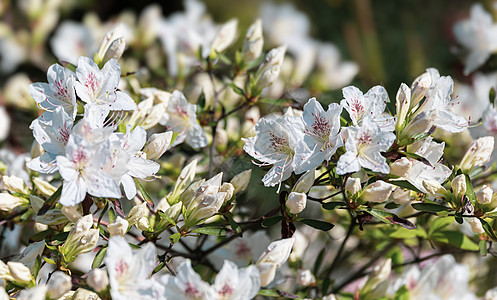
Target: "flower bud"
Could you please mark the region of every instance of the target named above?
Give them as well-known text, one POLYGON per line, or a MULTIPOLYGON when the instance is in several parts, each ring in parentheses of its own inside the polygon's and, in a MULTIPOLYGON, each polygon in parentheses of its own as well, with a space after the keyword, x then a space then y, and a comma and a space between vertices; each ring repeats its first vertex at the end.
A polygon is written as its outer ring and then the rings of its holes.
POLYGON ((219 191, 222 192, 226 193, 226 197, 224 202, 225 202, 231 199, 234 193, 235 188, 234 187, 231 183, 223 183, 221 186, 219 191))
POLYGON ((263 45, 264 43, 263 38, 262 23, 260 19, 257 19, 248 29, 244 40, 242 56, 245 63, 249 63, 253 61, 258 58, 261 54, 263 49, 263 45))
POLYGON ((308 270, 298 270, 297 273, 297 281, 300 285, 305 286, 309 286, 317 282, 314 276, 311 271, 307 269, 308 270))
POLYGON ((179 201, 179 197, 183 192, 192 182, 195 176, 196 167, 197 163, 197 160, 193 160, 193 161, 183 168, 176 182, 172 193, 167 196, 168 201, 171 205, 179 201))
POLYGON ((273 84, 273 82, 277 80, 279 76, 280 72, 280 66, 276 65, 270 67, 263 71, 258 80, 257 79, 256 87, 259 91, 273 84))
POLYGON ((83 216, 83 209, 81 204, 77 204, 79 205, 71 206, 63 206, 61 210, 65 217, 66 216, 68 220, 75 223, 76 222, 83 216))
POLYGON ((388 199, 388 198, 392 192, 395 186, 392 185, 381 180, 379 180, 365 187, 361 194, 361 198, 369 202, 374 202, 379 203, 383 202, 388 199))
POLYGON ((19 262, 15 262, 9 261, 11 262, 7 262, 7 267, 8 265, 9 272, 12 277, 14 282, 17 284, 23 285, 27 285, 35 281, 31 273, 31 270, 23 264, 19 262))
POLYGON ((362 187, 361 186, 361 182, 359 178, 355 178, 349 177, 346 182, 345 185, 345 190, 349 192, 352 195, 354 195, 360 191, 361 191, 362 187))
POLYGON ((386 260, 380 265, 375 266, 363 289, 363 291, 370 291, 372 290, 382 282, 387 279, 391 271, 391 259, 389 258, 386 260))
POLYGON ((185 227, 189 228, 197 224, 206 219, 212 217, 216 213, 217 213, 223 204, 226 197, 226 193, 221 192, 212 195, 208 195, 197 205, 190 205, 187 209, 185 219, 185 227))
POLYGON ((107 226, 107 230, 109 231, 110 236, 124 236, 126 233, 129 227, 129 222, 126 220, 118 216, 115 221, 107 226))
POLYGON ((488 185, 484 185, 480 190, 475 193, 478 203, 483 204, 490 204, 492 201, 493 191, 488 185))
POLYGON ((151 135, 146 145, 143 149, 147 156, 147 159, 158 159, 170 148, 173 135, 173 131, 167 131, 167 132, 156 134, 151 135))
POLYGON ((198 189, 205 183, 205 179, 202 179, 192 183, 181 195, 179 199, 185 206, 188 206, 192 200, 193 200, 198 189))
POLYGON ((180 202, 179 202, 169 207, 165 212, 165 214, 169 216, 172 220, 177 221, 178 218, 181 213, 183 204, 180 202))
POLYGON ((409 203, 411 199, 410 195, 410 191, 406 189, 404 189, 397 187, 392 193, 390 197, 393 201, 394 203, 402 205, 403 204, 409 203))
POLYGON ((266 250, 261 255, 257 261, 256 266, 264 263, 269 263, 274 264, 278 267, 282 265, 288 258, 292 249, 293 245, 296 239, 292 237, 275 241, 269 244, 266 250))
POLYGON ((121 57, 124 52, 126 46, 124 36, 113 41, 105 53, 103 60, 103 62, 105 62, 111 59, 113 59, 117 60, 121 57))
MULTIPOLYGON (((125 32, 124 24, 120 24, 107 33, 102 42, 100 46, 99 50, 94 59, 97 64, 102 64, 107 61, 105 59, 112 45, 116 41, 124 38, 125 32)), ((114 46, 115 50, 110 51, 115 51, 120 47, 125 47, 123 46, 119 46, 119 42, 114 46)), ((109 52, 109 57, 111 54, 109 52)), ((124 40, 122 41, 124 44, 124 40)))
POLYGON ((483 227, 480 221, 476 218, 465 218, 466 221, 470 224, 472 231, 476 234, 482 234, 485 232, 483 227))
POLYGON ((136 226, 139 230, 143 231, 147 231, 149 229, 150 225, 149 221, 147 217, 141 217, 136 224, 136 226))
POLYGON ((336 296, 333 294, 329 294, 325 296, 321 299, 324 300, 338 300, 336 296))
POLYGON ((424 188, 427 192, 428 193, 435 196, 442 197, 447 193, 447 191, 441 184, 434 180, 423 180, 423 182, 422 183, 424 188))
POLYGON ((98 268, 94 268, 88 275, 86 279, 87 284, 94 290, 97 292, 100 292, 106 289, 109 284, 109 280, 107 272, 105 270, 98 268))
POLYGON ((466 178, 464 174, 461 174, 457 176, 452 180, 451 185, 454 195, 458 198, 462 197, 466 192, 466 187, 467 189, 466 182, 466 178))
POLYGON ((432 127, 436 118, 438 117, 438 110, 432 110, 428 112, 424 111, 418 114, 414 119, 409 122, 402 132, 402 137, 412 138, 415 135, 421 133, 425 133, 429 131, 432 127))
POLYGON ((56 192, 57 188, 52 185, 48 182, 41 179, 37 177, 33 177, 33 182, 38 191, 44 196, 49 197, 51 196, 56 192))
POLYGON ((23 179, 15 176, 3 176, 2 178, 4 183, 4 187, 9 191, 14 193, 29 194, 29 191, 25 184, 23 179))
POLYGON ((396 123, 397 121, 396 128, 396 132, 400 132, 404 126, 408 112, 409 112, 411 96, 411 90, 406 84, 402 83, 397 93, 396 98, 396 106, 397 110, 396 123))
POLYGON ((135 225, 138 221, 140 219, 143 217, 148 217, 149 211, 148 207, 146 202, 143 202, 139 205, 135 205, 129 212, 127 218, 126 218, 129 223, 130 226, 135 225))
POLYGON ((235 19, 233 19, 223 24, 221 28, 214 39, 211 45, 211 51, 221 53, 233 43, 236 37, 238 21, 235 19))
POLYGON ((494 137, 490 136, 486 136, 476 140, 467 151, 464 156, 460 164, 461 171, 468 171, 477 166, 481 166, 489 161, 493 151, 494 147, 494 137))
POLYGON ((427 72, 426 72, 416 78, 412 84, 411 89, 411 95, 412 93, 410 107, 412 108, 417 105, 420 101, 425 95, 429 89, 431 85, 432 81, 431 75, 427 72))
POLYGON ((68 291, 71 290, 72 286, 71 277, 60 271, 56 271, 51 277, 50 280, 47 285, 47 296, 52 299, 57 299, 63 295, 68 291))
POLYGON ((295 232, 293 236, 295 240, 293 248, 289 257, 290 262, 295 262, 302 258, 309 244, 307 237, 298 230, 295 232))
POLYGON ((101 298, 95 293, 86 289, 80 288, 78 288, 74 293, 71 299, 72 300, 101 300, 101 298))
POLYGON ((13 195, 6 193, 0 193, 0 211, 9 212, 16 208, 16 207, 29 204, 29 200, 22 198, 13 196, 13 195))
POLYGON ((46 298, 47 286, 42 284, 43 285, 38 285, 31 288, 22 290, 19 294, 17 300, 46 300, 46 298))
POLYGON ((310 170, 300 177, 298 181, 297 181, 292 189, 292 192, 305 193, 309 192, 309 191, 312 187, 314 185, 315 177, 315 170, 310 170))
POLYGON ((244 171, 234 176, 232 180, 229 182, 233 185, 234 189, 234 194, 244 191, 247 187, 250 181, 252 170, 250 169, 245 171, 244 171))
POLYGON ((306 203, 307 197, 305 193, 291 192, 288 196, 286 203, 287 208, 289 208, 289 212, 293 214, 297 214, 304 210, 306 206, 306 203))
POLYGON ((407 158, 406 157, 402 157, 394 162, 390 165, 390 174, 395 175, 401 177, 406 177, 409 171, 412 166, 412 162, 407 158))
POLYGON ((88 252, 94 249, 98 241, 99 235, 99 231, 96 229, 90 229, 93 225, 93 216, 90 214, 84 216, 79 220, 75 223, 68 236, 65 243, 58 248, 67 263, 74 261, 79 254, 83 253, 88 252))
POLYGON ((265 287, 271 283, 274 279, 276 273, 277 265, 270 263, 263 263, 257 265, 260 275, 260 279, 261 287, 265 287))
POLYGON ((280 67, 283 63, 284 58, 286 50, 286 46, 280 46, 280 47, 272 49, 266 54, 265 58, 258 71, 258 76, 255 77, 261 76, 260 75, 260 74, 271 67, 276 66, 280 67))

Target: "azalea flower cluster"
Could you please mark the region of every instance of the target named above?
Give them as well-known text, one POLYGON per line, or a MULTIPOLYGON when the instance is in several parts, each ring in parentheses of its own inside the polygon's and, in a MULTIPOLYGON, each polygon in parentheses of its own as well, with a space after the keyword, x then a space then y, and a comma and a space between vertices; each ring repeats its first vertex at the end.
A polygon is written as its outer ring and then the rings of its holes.
MULTIPOLYGON (((451 299, 494 299, 496 292, 491 261, 477 258, 496 254, 497 194, 494 139, 497 135, 497 111, 495 107, 496 74, 475 73, 471 85, 462 85, 431 67, 409 84, 402 83, 395 93, 378 84, 366 90, 349 85, 358 72, 358 64, 342 60, 337 46, 311 37, 309 18, 290 4, 262 3, 258 16, 241 35, 236 18, 218 25, 209 15, 203 2, 186 0, 183 10, 164 16, 158 4, 147 7, 137 16, 125 12, 108 22, 86 13, 81 22, 63 21, 55 28, 62 7, 59 1, 26 1, 12 7, 16 15, 29 17, 30 22, 0 29, 8 34, 0 39, 0 72, 10 73, 25 61, 46 72, 47 82, 33 82, 23 75, 13 75, 0 93, 9 108, 0 110, 0 154, 0 299, 251 299, 260 297, 314 299, 399 299, 410 298, 451 299), (29 115, 31 152, 21 154, 9 118, 17 119, 13 107, 29 115), (59 63, 48 63, 50 48, 59 63), (341 88, 337 98, 326 92, 341 88)), ((455 36, 468 51, 465 74, 482 66, 492 53, 493 18, 479 5, 472 7, 470 19, 455 24, 455 36)), ((0 6, 0 14, 12 15, 11 7, 0 6)))

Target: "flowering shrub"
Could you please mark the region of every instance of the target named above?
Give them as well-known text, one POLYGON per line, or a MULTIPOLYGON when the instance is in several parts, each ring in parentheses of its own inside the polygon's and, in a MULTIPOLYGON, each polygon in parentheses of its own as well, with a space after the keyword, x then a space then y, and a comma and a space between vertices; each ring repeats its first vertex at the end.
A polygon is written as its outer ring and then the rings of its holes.
MULTIPOLYGON (((350 84, 359 71, 356 63, 341 60, 338 47, 310 38, 308 18, 289 4, 262 4, 261 18, 242 29, 235 18, 218 25, 208 16, 201 2, 186 0, 184 10, 165 17, 157 5, 148 6, 136 20, 124 14, 106 23, 89 14, 83 23, 64 21, 56 26, 62 6, 58 1, 21 1, 18 5, 0 6, 7 17, 18 13, 32 22, 4 27, 5 37, 0 38, 0 70, 7 75, 21 63, 31 64, 46 73, 46 80, 32 83, 26 75, 12 75, 1 94, 11 110, 0 107, 0 140, 4 140, 0 154, 0 225, 0 299, 252 299, 258 297, 345 299, 497 299, 497 283, 491 275, 496 262, 483 258, 495 255, 497 205, 494 139, 497 132, 497 111, 494 106, 497 75, 476 73, 471 85, 460 84, 431 67, 408 84, 403 82, 395 92, 377 84, 366 90, 350 84), (10 120, 14 108, 29 116, 31 153, 15 152, 16 123, 10 120), (327 91, 341 89, 341 98, 328 99, 327 91), (48 44, 59 62, 50 64, 48 44)), ((482 66, 495 51, 495 21, 480 4, 473 5, 469 19, 454 24, 467 75, 482 66)))

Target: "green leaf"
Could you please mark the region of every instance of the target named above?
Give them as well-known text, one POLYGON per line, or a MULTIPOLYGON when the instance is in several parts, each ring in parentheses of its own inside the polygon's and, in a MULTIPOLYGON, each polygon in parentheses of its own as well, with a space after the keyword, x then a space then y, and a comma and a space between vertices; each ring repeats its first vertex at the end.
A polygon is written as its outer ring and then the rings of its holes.
POLYGON ((98 268, 101 266, 104 259, 106 255, 107 251, 107 247, 102 247, 97 253, 94 259, 92 264, 92 268, 98 268))
POLYGON ((446 227, 451 224, 455 221, 455 218, 451 216, 449 217, 441 217, 437 218, 431 223, 430 228, 428 234, 430 236, 435 232, 436 232, 446 227))
POLYGON ((492 227, 483 219, 481 218, 477 218, 479 219, 481 223, 483 228, 488 236, 492 239, 492 241, 496 242, 497 240, 497 236, 496 236, 494 231, 492 227))
POLYGON ((457 223, 462 224, 463 224, 464 221, 463 220, 462 216, 460 212, 458 212, 454 214, 455 220, 457 223))
POLYGON ((343 207, 347 205, 343 202, 337 201, 330 201, 332 202, 327 202, 322 204, 322 208, 328 210, 333 210, 338 207, 343 207))
POLYGON ((216 51, 216 53, 218 57, 221 61, 227 65, 231 65, 232 63, 230 59, 225 55, 223 53, 219 52, 216 51))
POLYGON ((282 216, 273 216, 268 218, 263 221, 262 221, 261 225, 264 227, 270 227, 278 223, 284 219, 284 217, 282 216))
POLYGON ((412 203, 411 206, 415 209, 419 211, 432 212, 448 211, 451 209, 450 208, 445 206, 433 203, 412 203))
POLYGON ((470 178, 468 175, 465 175, 466 183, 466 195, 473 206, 476 205, 477 201, 470 178))
POLYGON ((158 272, 163 269, 166 265, 164 262, 160 262, 158 266, 153 270, 152 275, 156 274, 158 272))
POLYGON ((452 245, 459 248, 464 250, 477 251, 479 250, 479 246, 470 239, 464 234, 458 231, 445 230, 443 231, 438 231, 433 233, 430 237, 432 240, 443 243, 452 245))
POLYGON ((395 224, 400 225, 408 229, 413 229, 417 227, 411 222, 406 219, 401 218, 396 215, 392 213, 386 212, 383 211, 370 208, 366 208, 365 211, 372 215, 373 217, 382 222, 389 224, 395 224))
POLYGON ((178 242, 181 237, 181 234, 179 233, 175 233, 173 234, 169 237, 170 241, 174 244, 178 242))
POLYGON ((396 300, 410 300, 410 295, 409 291, 405 285, 402 286, 402 287, 397 290, 395 294, 393 299, 396 300))
POLYGON ((399 239, 408 239, 420 237, 420 238, 424 238, 428 237, 426 232, 423 228, 419 227, 410 230, 403 227, 399 227, 393 232, 389 235, 390 238, 399 239))
POLYGON ((134 180, 138 188, 142 195, 148 203, 153 205, 153 201, 152 199, 148 193, 144 188, 137 178, 134 178, 134 180))
POLYGON ((51 240, 54 241, 65 241, 67 238, 69 234, 69 231, 65 232, 62 232, 57 234, 53 236, 52 236, 51 240))
POLYGON ((402 205, 392 202, 388 203, 385 206, 386 209, 395 209, 401 206, 402 205))
POLYGON ((54 265, 56 265, 56 262, 53 260, 49 258, 45 257, 43 257, 43 259, 46 263, 54 265))
POLYGON ((404 154, 406 157, 415 159, 429 166, 431 166, 430 162, 427 159, 420 155, 415 153, 406 152, 402 151, 399 151, 399 153, 404 154))
POLYGON ((316 229, 322 230, 323 231, 327 231, 331 230, 334 226, 333 224, 323 221, 312 219, 300 219, 298 221, 316 229))
POLYGON ((160 216, 160 217, 164 219, 169 223, 174 226, 176 226, 176 222, 163 212, 159 210, 158 213, 160 216))
POLYGON ((47 229, 47 230, 39 232, 31 236, 30 241, 38 242, 43 240, 49 235, 53 234, 55 232, 51 229, 47 229))
POLYGON ((116 218, 116 214, 113 208, 110 208, 109 211, 109 223, 111 224, 115 222, 116 218))
POLYGON ((35 260, 33 267, 33 277, 36 278, 37 278, 39 271, 41 268, 41 257, 42 256, 38 255, 35 260))
POLYGON ((323 294, 327 294, 330 286, 331 286, 331 279, 328 277, 324 278, 324 279, 322 283, 322 292, 323 294))
POLYGON ((226 217, 227 218, 232 230, 238 234, 242 233, 242 229, 240 225, 234 221, 233 217, 231 213, 229 213, 225 215, 226 217))
POLYGON ((482 256, 486 256, 487 254, 487 244, 485 240, 480 240, 479 245, 480 255, 482 256))
POLYGON ((270 297, 280 297, 276 290, 261 289, 258 293, 258 295, 270 297))
POLYGON ((233 231, 231 230, 226 229, 222 227, 214 226, 210 226, 208 227, 200 227, 195 229, 190 232, 195 233, 197 233, 209 235, 220 236, 225 236, 233 234, 233 231))
POLYGON ((389 183, 397 186, 403 188, 411 190, 416 192, 417 193, 423 193, 408 181, 399 181, 395 180, 393 181, 389 181, 389 183))
POLYGON ((62 192, 62 189, 63 185, 62 185, 50 196, 49 200, 48 198, 38 212, 37 215, 44 215, 54 204, 59 198, 62 192))
POLYGON ((101 219, 102 219, 104 215, 107 211, 109 207, 109 201, 106 201, 106 203, 99 216, 99 218, 97 224, 98 225, 100 225, 101 219))
POLYGON ((241 95, 239 96, 245 97, 245 92, 242 88, 238 87, 235 83, 231 82, 227 84, 229 85, 227 86, 230 86, 236 94, 241 95))

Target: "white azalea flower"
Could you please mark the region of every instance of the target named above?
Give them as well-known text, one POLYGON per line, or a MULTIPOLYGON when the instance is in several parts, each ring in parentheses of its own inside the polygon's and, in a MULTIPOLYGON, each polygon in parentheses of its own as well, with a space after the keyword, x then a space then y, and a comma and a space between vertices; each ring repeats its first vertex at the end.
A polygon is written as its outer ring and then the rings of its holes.
MULTIPOLYGON (((274 165, 262 179, 265 186, 274 186, 290 177, 291 173, 299 167, 309 153, 309 150, 303 141, 304 137, 304 125, 301 117, 283 116, 273 120, 266 118, 260 119, 256 126, 256 136, 247 138, 243 149, 254 158, 262 162, 259 166, 274 165)), ((298 170, 299 174, 305 170, 298 170)))
POLYGON ((187 259, 180 264, 176 270, 176 276, 169 275, 169 274, 159 277, 158 282, 164 286, 164 297, 169 300, 182 300, 189 299, 193 300, 202 299, 215 299, 215 291, 208 283, 204 282, 198 274, 192 268, 190 260, 187 259))
POLYGON ((51 111, 60 106, 63 107, 67 114, 74 119, 76 115, 76 96, 74 88, 75 81, 73 72, 57 64, 52 64, 47 71, 47 77, 48 83, 34 83, 29 86, 29 92, 30 94, 36 102, 38 107, 48 111, 51 111))
POLYGON ((427 92, 425 101, 417 111, 417 113, 428 112, 435 110, 437 110, 437 116, 434 123, 438 128, 454 133, 462 131, 468 127, 469 123, 464 117, 453 112, 453 106, 457 105, 460 103, 450 98, 453 91, 453 79, 449 76, 440 76, 438 70, 430 67, 427 71, 431 77, 431 84, 430 88, 427 92))
POLYGON ((173 146, 180 144, 184 141, 194 148, 201 148, 207 146, 208 142, 207 137, 200 124, 198 123, 196 113, 196 105, 189 103, 183 94, 179 91, 175 90, 172 94, 167 107, 167 114, 164 120, 161 121, 161 125, 168 127, 168 129, 174 132, 178 132, 179 134, 173 144, 173 146))
POLYGON ((388 174, 390 170, 385 157, 381 156, 381 152, 386 152, 393 143, 396 137, 394 133, 381 131, 377 123, 370 118, 365 118, 362 123, 362 127, 349 127, 344 130, 346 138, 345 148, 347 152, 340 157, 337 164, 336 173, 342 175, 359 171, 363 167, 373 171, 388 174))
POLYGON ((346 109, 355 127, 356 126, 361 126, 363 122, 366 118, 370 118, 378 124, 382 131, 393 131, 395 127, 395 119, 391 116, 385 113, 384 115, 386 104, 389 100, 388 95, 384 87, 378 85, 373 87, 365 94, 364 94, 357 88, 353 86, 349 86, 342 89, 342 92, 345 99, 341 100, 341 105, 346 109))
POLYGON ((214 299, 225 300, 236 300, 253 299, 257 294, 260 288, 260 277, 259 272, 256 266, 252 265, 245 268, 239 269, 235 263, 225 260, 222 268, 217 275, 214 283, 212 287, 217 295, 214 299))
POLYGON ((123 300, 140 299, 164 299, 159 297, 163 289, 153 280, 149 278, 156 265, 156 247, 150 242, 142 248, 137 250, 132 250, 124 238, 119 236, 114 236, 109 239, 109 244, 105 261, 109 275, 110 291, 113 299, 123 300))
POLYGON ((106 106, 111 110, 136 110, 136 105, 129 95, 117 90, 117 87, 119 83, 121 72, 120 66, 115 59, 110 59, 101 70, 96 63, 91 59, 87 57, 80 57, 78 61, 78 66, 76 70, 76 75, 78 80, 75 84, 76 91, 81 100, 89 104, 95 104, 101 106, 106 106))
POLYGON ((454 34, 459 43, 470 51, 465 60, 465 65, 464 74, 467 75, 472 72, 485 63, 485 62, 493 52, 497 51, 497 25, 493 20, 492 15, 484 10, 483 6, 479 3, 475 3, 472 7, 470 13, 470 18, 458 22, 454 27, 454 34))
POLYGON ((124 189, 126 197, 130 199, 134 198, 137 192, 133 177, 143 179, 148 178, 154 175, 159 171, 160 167, 158 163, 147 159, 145 154, 141 151, 146 142, 146 132, 142 127, 137 127, 131 132, 131 126, 128 125, 126 134, 113 134, 113 137, 118 139, 117 146, 113 153, 113 158, 110 164, 108 162, 107 167, 116 169, 117 166, 116 174, 124 189), (121 168, 118 167, 120 163, 121 168))
POLYGON ((87 192, 93 196, 102 197, 121 198, 121 193, 118 185, 112 177, 102 169, 106 163, 110 156, 108 145, 104 143, 98 147, 92 146, 83 138, 75 135, 71 135, 67 144, 65 157, 61 155, 57 156, 57 165, 60 173, 63 179, 63 187, 60 199, 60 203, 67 206, 73 206, 83 201, 87 192))
POLYGON ((340 115, 342 111, 342 107, 335 103, 330 104, 326 112, 315 98, 311 98, 304 106, 303 119, 305 126, 305 133, 304 140, 309 148, 312 152, 308 158, 305 161, 300 169, 305 171, 315 169, 324 161, 328 162, 336 151, 336 149, 343 145, 343 141, 339 133, 340 127, 340 115))
POLYGON ((439 162, 442 157, 445 144, 444 142, 440 143, 434 142, 432 138, 429 137, 412 145, 408 149, 409 151, 421 156, 427 160, 431 165, 431 166, 417 160, 409 159, 412 164, 408 169, 406 174, 403 178, 410 182, 425 194, 427 191, 422 181, 435 181, 441 185, 450 175, 452 171, 446 166, 440 163, 439 162))

